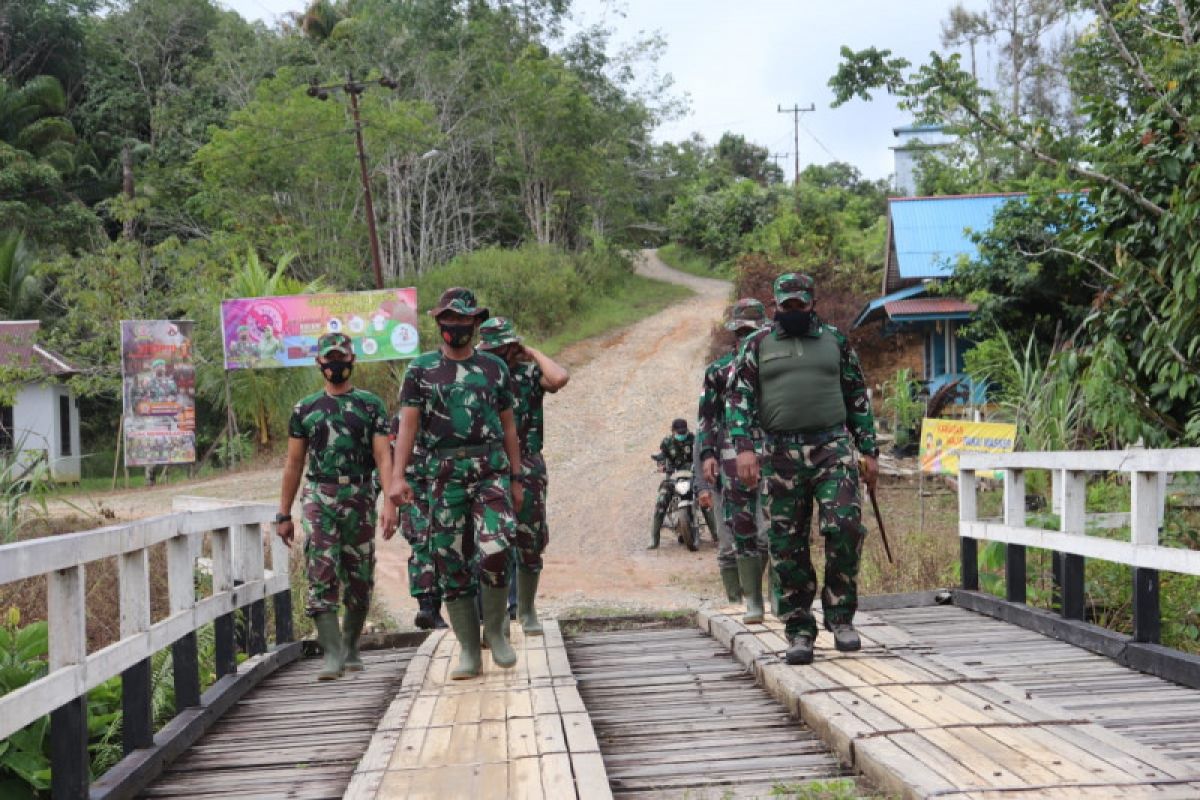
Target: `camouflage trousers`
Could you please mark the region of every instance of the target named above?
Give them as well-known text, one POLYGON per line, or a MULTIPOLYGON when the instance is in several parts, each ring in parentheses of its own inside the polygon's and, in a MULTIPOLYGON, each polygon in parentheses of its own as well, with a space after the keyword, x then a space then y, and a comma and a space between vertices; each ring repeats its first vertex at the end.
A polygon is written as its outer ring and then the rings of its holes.
POLYGON ((413 478, 409 480, 414 492, 414 502, 400 511, 401 533, 412 549, 407 562, 407 571, 410 597, 418 598, 428 595, 439 598, 440 592, 437 582, 437 574, 429 544, 430 513, 429 502, 429 484, 426 480, 413 478))
POLYGON ((817 444, 767 442, 762 463, 762 497, 768 511, 770 525, 768 536, 770 555, 779 579, 779 616, 789 636, 816 635, 816 624, 811 608, 816 592, 816 576, 810 553, 810 528, 814 501, 819 509, 819 530, 825 538, 825 571, 822 598, 825 621, 828 625, 851 622, 858 606, 856 580, 865 532, 858 493, 858 471, 850 438, 844 433, 817 444))
POLYGON ((548 474, 542 453, 523 455, 522 460, 522 475, 521 482, 524 488, 523 508, 516 514, 515 543, 518 564, 525 569, 534 572, 540 572, 543 567, 542 554, 550 541, 546 515, 546 507, 548 491, 548 474))
POLYGON ((441 459, 431 483, 429 497, 430 513, 429 546, 442 597, 446 600, 475 596, 479 582, 492 587, 506 587, 509 578, 508 551, 515 537, 515 523, 507 461, 501 450, 490 456, 441 459), (472 568, 473 559, 478 564, 478 579, 472 568))
POLYGON ((654 511, 655 515, 665 515, 669 507, 671 499, 674 493, 674 480, 668 476, 663 478, 659 486, 654 511))
POLYGON ((311 616, 330 611, 336 612, 339 607, 339 590, 346 608, 365 610, 369 606, 374 580, 375 553, 374 542, 376 521, 375 490, 373 485, 310 484, 305 485, 302 497, 302 525, 306 536, 304 548, 308 586, 306 613, 311 616))
POLYGON ((759 502, 757 488, 748 488, 737 478, 736 451, 730 446, 721 450, 721 519, 738 557, 753 556, 766 553, 768 548, 767 528, 763 521, 762 506, 759 502))

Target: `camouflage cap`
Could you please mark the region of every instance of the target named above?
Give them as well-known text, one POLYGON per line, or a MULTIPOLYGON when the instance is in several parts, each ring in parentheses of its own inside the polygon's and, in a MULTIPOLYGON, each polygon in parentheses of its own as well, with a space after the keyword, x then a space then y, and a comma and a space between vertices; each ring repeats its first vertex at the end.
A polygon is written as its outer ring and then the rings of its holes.
POLYGON ((318 339, 317 348, 317 353, 319 357, 324 357, 333 352, 341 352, 347 357, 353 357, 354 354, 351 340, 345 333, 330 332, 323 335, 318 339))
POLYGON ((753 298, 743 298, 738 300, 732 308, 730 320, 724 324, 728 330, 735 331, 745 327, 758 328, 765 324, 767 320, 764 304, 753 298))
POLYGON ((428 313, 435 318, 446 311, 452 311, 467 316, 478 316, 485 320, 490 316, 488 309, 479 307, 475 296, 471 290, 460 287, 452 287, 443 292, 437 305, 428 313))
POLYGON ((479 349, 488 350, 497 349, 509 344, 520 343, 523 339, 516 335, 513 323, 508 317, 491 317, 479 327, 480 338, 479 349))
POLYGON ((780 275, 776 280, 773 288, 774 298, 777 305, 782 305, 786 300, 795 299, 805 304, 813 302, 814 294, 814 281, 809 277, 799 273, 792 272, 780 275))

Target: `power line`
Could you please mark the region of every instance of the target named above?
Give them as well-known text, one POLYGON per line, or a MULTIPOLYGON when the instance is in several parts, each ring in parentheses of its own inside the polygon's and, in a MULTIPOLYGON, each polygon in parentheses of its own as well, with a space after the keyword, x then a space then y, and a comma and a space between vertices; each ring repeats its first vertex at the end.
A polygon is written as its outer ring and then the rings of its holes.
POLYGON ((835 161, 843 161, 839 157, 830 150, 808 127, 801 123, 801 127, 810 138, 835 161))

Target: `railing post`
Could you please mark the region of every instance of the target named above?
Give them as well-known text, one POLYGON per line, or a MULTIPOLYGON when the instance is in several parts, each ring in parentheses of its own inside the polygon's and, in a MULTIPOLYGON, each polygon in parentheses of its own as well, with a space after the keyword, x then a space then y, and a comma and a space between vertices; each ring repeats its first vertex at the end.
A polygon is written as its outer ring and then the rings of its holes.
MULTIPOLYGON (((179 535, 168 540, 167 544, 169 605, 171 614, 185 613, 194 609, 196 601, 195 574, 195 551, 193 547, 193 537, 179 535)), ((201 700, 197 638, 194 630, 174 642, 171 647, 176 714, 186 708, 199 705, 201 700)))
MULTIPOLYGON (((232 545, 232 532, 230 528, 222 528, 211 531, 213 571, 213 595, 233 592, 235 578, 232 545)), ((214 621, 215 645, 215 670, 218 679, 236 672, 235 612, 231 612, 218 616, 214 621)))
POLYGON ((960 469, 959 478, 960 546, 960 554, 962 589, 974 591, 979 589, 978 566, 978 547, 976 538, 961 535, 962 522, 973 522, 978 520, 977 505, 977 482, 975 470, 960 469))
POLYGON ((288 588, 274 594, 273 601, 275 620, 275 640, 277 645, 293 641, 294 635, 292 612, 292 601, 290 585, 290 547, 272 531, 271 536, 271 567, 273 575, 282 575, 287 576, 288 588))
MULTIPOLYGON (((49 671, 82 663, 86 658, 86 625, 84 568, 78 565, 47 574, 47 611, 49 634, 49 671)), ((88 797, 89 777, 88 737, 86 695, 80 694, 50 713, 51 777, 51 797, 74 800, 88 797)))
MULTIPOLYGON (((152 663, 149 656, 122 672, 122 752, 127 755, 137 749, 152 746, 154 733, 151 694, 152 663)), ((146 549, 142 549, 120 555, 119 565, 120 632, 122 639, 147 631, 151 624, 150 597, 146 549)))
MULTIPOLYGON (((1011 527, 1022 527, 1025 523, 1025 480, 1024 471, 1019 469, 1006 469, 1004 473, 1004 513, 1005 525, 1011 527)), ((1006 544, 1006 599, 1011 602, 1026 603, 1026 548, 1022 545, 1011 544, 1006 544)))
MULTIPOLYGON (((1162 501, 1159 473, 1151 472, 1132 472, 1131 477, 1131 541, 1136 546, 1157 546, 1159 539, 1160 506, 1162 501)), ((1159 576, 1157 570, 1133 566, 1133 639, 1138 642, 1155 643, 1160 642, 1161 618, 1159 595, 1159 576)))
MULTIPOLYGON (((1060 520, 1060 531, 1081 536, 1086 534, 1086 473, 1072 470, 1062 470, 1061 475, 1059 495, 1061 499, 1060 520)), ((1059 560, 1059 582, 1061 589, 1061 615, 1069 619, 1082 620, 1084 616, 1084 598, 1085 564, 1083 556, 1063 553, 1059 560)))
MULTIPOLYGON (((239 560, 244 572, 243 581, 265 581, 265 564, 262 537, 262 525, 254 523, 243 526, 242 535, 243 551, 239 560)), ((265 600, 256 600, 247 608, 247 625, 246 652, 252 656, 266 653, 266 625, 265 600)))

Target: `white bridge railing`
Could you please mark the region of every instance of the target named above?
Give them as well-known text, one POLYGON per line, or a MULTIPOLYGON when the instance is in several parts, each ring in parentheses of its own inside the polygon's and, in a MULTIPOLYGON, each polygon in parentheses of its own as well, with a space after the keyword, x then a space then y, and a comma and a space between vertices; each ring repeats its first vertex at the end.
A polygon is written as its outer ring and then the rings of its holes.
POLYGON ((1200 551, 1164 546, 1159 541, 1167 476, 1172 473, 1200 472, 1200 449, 1150 450, 1138 449, 1121 451, 1031 452, 1004 454, 965 454, 960 458, 959 515, 963 589, 978 590, 978 539, 1006 544, 1006 599, 1024 604, 1026 582, 1025 547, 1035 547, 1054 551, 1054 578, 1061 597, 1062 617, 1081 621, 1084 613, 1084 558, 1092 558, 1133 566, 1134 592, 1134 642, 1159 642, 1160 626, 1158 591, 1158 570, 1200 576, 1200 551), (1124 541, 1087 534, 1087 475, 1096 472, 1126 473, 1130 487, 1129 539, 1124 541), (1061 521, 1057 530, 1026 525, 1025 473, 1031 470, 1050 471, 1054 485, 1055 509, 1061 521), (978 475, 994 472, 1003 472, 1002 519, 981 520, 978 511, 978 475))
POLYGON ((201 704, 196 631, 210 622, 216 627, 216 671, 219 678, 236 671, 235 610, 247 608, 243 647, 251 656, 266 652, 265 598, 275 597, 276 641, 291 641, 289 548, 267 530, 275 509, 266 505, 244 505, 205 511, 177 513, 90 531, 0 545, 0 585, 45 576, 49 641, 48 675, 0 698, 0 741, 48 713, 51 717, 53 797, 86 797, 88 783, 86 693, 117 675, 123 678, 123 742, 126 752, 153 744, 154 731, 150 711, 150 658, 161 649, 172 647, 177 710, 201 704), (120 640, 95 652, 87 652, 86 571, 88 565, 108 557, 118 560, 120 640), (169 614, 152 623, 149 549, 165 543, 169 614), (196 567, 206 537, 211 549, 212 595, 197 598, 196 567), (271 569, 265 566, 263 535, 270 539, 271 569))

